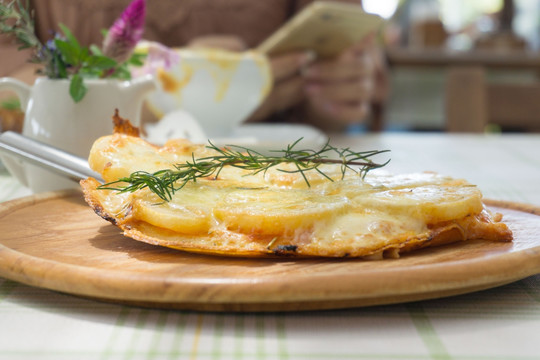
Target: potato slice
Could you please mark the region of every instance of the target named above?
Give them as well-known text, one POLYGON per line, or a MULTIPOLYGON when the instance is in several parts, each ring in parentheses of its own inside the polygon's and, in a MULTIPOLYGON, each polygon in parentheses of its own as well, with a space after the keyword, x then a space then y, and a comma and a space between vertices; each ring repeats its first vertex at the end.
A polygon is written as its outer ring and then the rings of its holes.
POLYGON ((483 205, 481 200, 482 196, 480 190, 476 187, 468 184, 464 184, 459 186, 443 186, 431 185, 398 189, 392 189, 384 191, 375 192, 355 197, 352 202, 355 208, 362 209, 368 208, 383 211, 389 214, 401 214, 410 216, 416 219, 423 219, 427 224, 462 218, 471 214, 476 214, 482 211, 483 205))
POLYGON ((227 228, 237 230, 243 233, 266 234, 285 234, 296 231, 301 231, 312 226, 315 222, 328 219, 338 215, 350 204, 346 197, 336 195, 326 196, 308 190, 276 189, 256 189, 252 190, 239 189, 230 193, 214 208, 214 215, 216 219, 224 224, 227 228))
POLYGON ((215 187, 202 185, 198 183, 187 185, 179 191, 175 193, 171 201, 165 202, 158 197, 147 190, 138 192, 132 204, 135 217, 156 226, 178 232, 184 234, 207 234, 212 224, 212 208, 217 202, 219 198, 226 194, 226 190, 215 187))

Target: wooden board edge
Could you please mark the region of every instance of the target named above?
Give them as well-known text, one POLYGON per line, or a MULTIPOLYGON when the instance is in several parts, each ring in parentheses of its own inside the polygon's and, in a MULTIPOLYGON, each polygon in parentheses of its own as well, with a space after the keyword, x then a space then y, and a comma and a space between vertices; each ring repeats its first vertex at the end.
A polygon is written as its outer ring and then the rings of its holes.
POLYGON ((64 190, 60 190, 56 191, 39 193, 26 196, 9 200, 8 201, 0 202, 0 218, 1 218, 10 211, 12 211, 33 205, 41 202, 63 198, 73 197, 79 195, 83 199, 82 191, 75 189, 68 189, 64 190))
POLYGON ((536 206, 536 205, 518 202, 503 200, 487 199, 483 199, 484 204, 489 208, 492 207, 505 208, 503 209, 515 210, 532 214, 540 216, 540 206, 536 206))

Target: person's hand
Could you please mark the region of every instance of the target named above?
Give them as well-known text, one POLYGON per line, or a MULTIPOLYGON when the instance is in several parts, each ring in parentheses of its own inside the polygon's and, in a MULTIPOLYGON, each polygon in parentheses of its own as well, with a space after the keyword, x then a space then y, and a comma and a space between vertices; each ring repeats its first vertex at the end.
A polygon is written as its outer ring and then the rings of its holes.
POLYGON ((303 72, 305 83, 304 88, 306 96, 306 120, 322 128, 329 129, 339 129, 351 124, 360 122, 368 115, 371 101, 375 91, 375 63, 373 55, 373 39, 371 38, 352 46, 335 59, 316 61, 303 72))
POLYGON ((277 56, 269 58, 271 70, 273 77, 273 86, 271 92, 263 103, 251 117, 248 121, 259 121, 264 119, 273 114, 281 112, 301 103, 305 99, 304 90, 304 79, 301 75, 301 71, 309 65, 314 59, 313 53, 308 52, 294 52, 277 56))

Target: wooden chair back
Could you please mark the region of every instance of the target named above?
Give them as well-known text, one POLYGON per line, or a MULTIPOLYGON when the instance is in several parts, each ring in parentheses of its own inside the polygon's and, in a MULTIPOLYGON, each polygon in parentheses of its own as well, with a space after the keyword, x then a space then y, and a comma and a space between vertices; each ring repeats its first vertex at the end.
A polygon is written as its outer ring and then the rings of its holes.
POLYGON ((485 132, 487 125, 497 125, 503 130, 529 132, 540 132, 540 81, 524 84, 489 83, 486 78, 485 69, 479 65, 469 67, 455 67, 448 69, 447 80, 445 92, 446 130, 450 132, 485 132))

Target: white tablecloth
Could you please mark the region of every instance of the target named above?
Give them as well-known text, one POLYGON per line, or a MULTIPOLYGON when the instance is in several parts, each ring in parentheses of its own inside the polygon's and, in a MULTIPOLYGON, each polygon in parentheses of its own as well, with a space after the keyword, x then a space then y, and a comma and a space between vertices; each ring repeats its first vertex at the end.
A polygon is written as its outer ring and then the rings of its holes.
MULTIPOLYGON (((334 311, 260 314, 206 313, 149 309, 103 303, 32 287, 0 278, 0 360, 31 359, 311 359, 454 359, 472 360, 503 359, 540 359, 540 274, 502 287, 459 296, 411 303, 334 311)), ((540 206, 540 135, 476 136, 472 135, 422 134, 383 134, 334 139, 337 146, 349 145, 355 149, 390 149, 391 162, 386 169, 393 172, 412 172, 430 170, 466 179, 478 185, 487 198, 523 202, 540 206)), ((29 194, 4 171, 0 171, 0 201, 29 194)))

